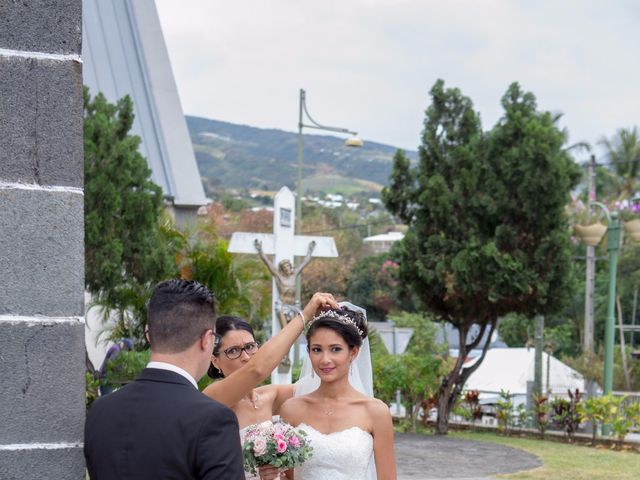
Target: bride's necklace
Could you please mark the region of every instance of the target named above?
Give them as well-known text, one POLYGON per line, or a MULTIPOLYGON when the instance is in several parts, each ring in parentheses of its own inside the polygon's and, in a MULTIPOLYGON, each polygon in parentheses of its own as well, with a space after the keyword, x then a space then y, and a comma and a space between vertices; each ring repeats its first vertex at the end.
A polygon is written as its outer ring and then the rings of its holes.
POLYGON ((253 408, 253 409, 257 410, 258 408, 258 404, 260 397, 258 393, 256 392, 252 392, 247 396, 243 399, 250 403, 253 408))
POLYGON ((321 408, 322 412, 327 416, 330 416, 334 414, 335 410, 335 406, 324 406, 324 404, 321 408))

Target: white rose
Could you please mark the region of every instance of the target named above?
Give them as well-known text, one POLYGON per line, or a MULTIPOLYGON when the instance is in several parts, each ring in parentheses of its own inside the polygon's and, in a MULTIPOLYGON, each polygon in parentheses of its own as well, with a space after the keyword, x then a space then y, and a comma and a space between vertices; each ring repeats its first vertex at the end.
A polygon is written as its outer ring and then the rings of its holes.
POLYGON ((257 456, 261 456, 265 454, 267 449, 267 445, 266 441, 262 438, 258 438, 254 440, 253 447, 253 451, 256 457, 257 456))

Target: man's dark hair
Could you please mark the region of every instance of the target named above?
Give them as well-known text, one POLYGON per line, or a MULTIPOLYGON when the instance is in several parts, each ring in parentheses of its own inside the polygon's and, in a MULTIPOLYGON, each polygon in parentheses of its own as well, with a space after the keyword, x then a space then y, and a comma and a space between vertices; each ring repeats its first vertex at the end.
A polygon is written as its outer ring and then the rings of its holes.
POLYGON ((196 281, 188 280, 173 279, 158 283, 149 301, 148 312, 148 333, 152 351, 160 353, 177 353, 187 350, 206 330, 211 329, 215 331, 215 300, 213 295, 207 287, 196 281))

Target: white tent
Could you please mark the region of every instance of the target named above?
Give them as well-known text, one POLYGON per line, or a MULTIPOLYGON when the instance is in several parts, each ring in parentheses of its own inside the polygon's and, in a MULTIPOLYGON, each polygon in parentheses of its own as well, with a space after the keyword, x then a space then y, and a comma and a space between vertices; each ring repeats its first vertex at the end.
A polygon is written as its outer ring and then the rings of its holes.
MULTIPOLYGON (((486 402, 492 398, 496 398, 502 390, 509 391, 514 397, 514 404, 525 403, 527 392, 527 383, 534 381, 534 360, 535 350, 524 348, 495 348, 487 351, 485 359, 468 380, 465 386, 465 390, 478 390, 481 394, 480 398, 486 402)), ((585 392, 585 378, 575 370, 554 357, 543 352, 542 367, 542 392, 550 392, 552 397, 561 396, 566 397, 569 389, 574 391, 577 387, 581 392, 585 392), (547 378, 547 365, 549 365, 549 375, 547 378)), ((468 363, 473 364, 475 358, 468 363)))

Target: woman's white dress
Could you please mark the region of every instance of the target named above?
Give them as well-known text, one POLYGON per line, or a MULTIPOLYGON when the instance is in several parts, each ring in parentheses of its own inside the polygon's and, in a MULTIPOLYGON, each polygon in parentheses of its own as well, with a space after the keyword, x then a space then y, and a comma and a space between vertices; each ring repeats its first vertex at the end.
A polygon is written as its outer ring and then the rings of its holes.
POLYGON ((313 448, 313 456, 300 467, 295 470, 295 480, 364 480, 368 478, 367 472, 373 457, 373 438, 370 433, 365 431, 358 427, 354 427, 344 430, 327 434, 323 434, 307 424, 302 423, 297 427, 307 432, 307 438, 313 448))
MULTIPOLYGON (((255 425, 249 425, 245 427, 240 429, 240 433, 241 445, 245 444, 244 443, 244 442, 246 430, 255 425)), ((247 472, 245 472, 245 479, 248 480, 260 480, 259 476, 255 476, 247 472)))

